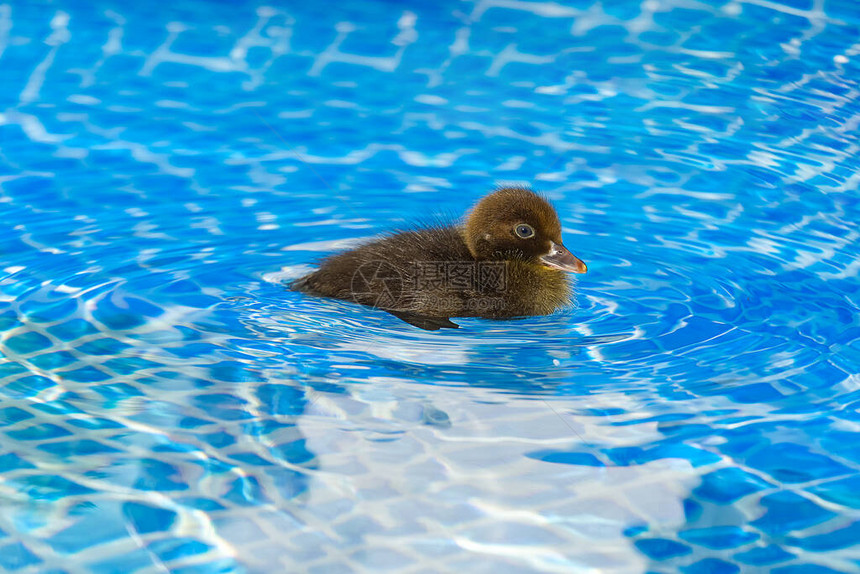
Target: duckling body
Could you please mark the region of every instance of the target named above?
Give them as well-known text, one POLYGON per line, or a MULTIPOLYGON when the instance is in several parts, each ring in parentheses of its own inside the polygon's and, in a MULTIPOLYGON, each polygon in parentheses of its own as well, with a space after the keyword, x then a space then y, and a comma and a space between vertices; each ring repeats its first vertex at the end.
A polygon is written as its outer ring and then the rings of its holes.
POLYGON ((425 329, 456 328, 450 317, 481 317, 495 319, 548 314, 569 303, 572 291, 565 272, 585 272, 585 265, 561 245, 559 218, 548 202, 530 190, 523 188, 502 188, 487 196, 476 205, 462 225, 438 225, 416 230, 396 232, 348 251, 330 256, 321 263, 320 268, 293 283, 291 288, 308 294, 345 300, 383 309, 412 324, 425 329))

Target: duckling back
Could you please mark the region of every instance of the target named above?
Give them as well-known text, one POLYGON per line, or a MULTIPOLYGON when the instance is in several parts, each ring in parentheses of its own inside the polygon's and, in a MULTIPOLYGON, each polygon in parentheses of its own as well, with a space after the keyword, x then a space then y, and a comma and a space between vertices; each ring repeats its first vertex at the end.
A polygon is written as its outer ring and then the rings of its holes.
POLYGON ((426 307, 434 288, 431 284, 422 285, 422 274, 432 262, 452 262, 473 260, 459 230, 456 226, 437 226, 419 230, 398 232, 348 251, 331 256, 322 261, 319 269, 293 283, 290 288, 309 294, 345 300, 388 310, 416 311, 426 307))

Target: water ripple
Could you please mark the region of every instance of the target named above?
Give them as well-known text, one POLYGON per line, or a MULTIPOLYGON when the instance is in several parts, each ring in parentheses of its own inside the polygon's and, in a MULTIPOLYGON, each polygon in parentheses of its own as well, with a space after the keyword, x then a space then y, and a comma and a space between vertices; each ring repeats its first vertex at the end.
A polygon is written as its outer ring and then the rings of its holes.
POLYGON ((551 3, 488 0, 433 8, 355 1, 334 10, 253 3, 237 8, 193 0, 158 11, 110 1, 97 7, 66 1, 0 5, 0 64, 5 88, 0 107, 0 436, 0 496, 0 568, 12 571, 260 571, 332 569, 606 571, 781 569, 856 572, 860 461, 857 449, 860 361, 858 142, 857 9, 850 1, 551 3), (424 333, 380 311, 302 296, 283 286, 327 253, 431 215, 458 217, 495 182, 534 182, 558 207, 567 244, 590 265, 577 283, 576 306, 549 316, 500 322, 466 318, 457 332, 424 333))

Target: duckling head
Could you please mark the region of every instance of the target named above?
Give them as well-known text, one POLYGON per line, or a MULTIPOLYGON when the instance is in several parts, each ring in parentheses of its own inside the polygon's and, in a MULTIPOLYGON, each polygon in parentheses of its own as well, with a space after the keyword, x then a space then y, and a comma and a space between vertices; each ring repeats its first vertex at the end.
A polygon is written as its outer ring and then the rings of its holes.
POLYGON ((563 245, 561 237, 561 227, 556 210, 543 198, 528 188, 506 187, 497 190, 481 199, 467 216, 464 231, 465 240, 471 254, 478 260, 504 260, 517 259, 545 267, 575 273, 586 273, 587 266, 563 245))

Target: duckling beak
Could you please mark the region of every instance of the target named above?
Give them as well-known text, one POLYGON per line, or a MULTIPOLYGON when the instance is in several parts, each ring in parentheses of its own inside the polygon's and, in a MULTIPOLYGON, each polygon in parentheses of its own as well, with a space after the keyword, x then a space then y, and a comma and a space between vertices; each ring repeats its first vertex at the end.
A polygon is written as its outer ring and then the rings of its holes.
POLYGON ((540 257, 541 262, 548 267, 555 268, 568 272, 577 273, 586 273, 587 267, 585 263, 575 256, 561 244, 551 242, 550 250, 547 254, 540 257))

